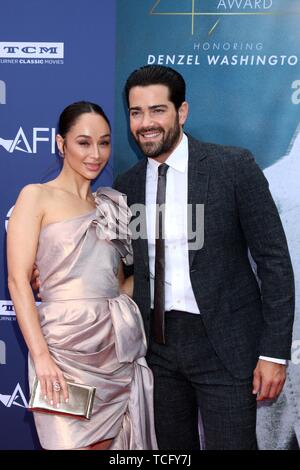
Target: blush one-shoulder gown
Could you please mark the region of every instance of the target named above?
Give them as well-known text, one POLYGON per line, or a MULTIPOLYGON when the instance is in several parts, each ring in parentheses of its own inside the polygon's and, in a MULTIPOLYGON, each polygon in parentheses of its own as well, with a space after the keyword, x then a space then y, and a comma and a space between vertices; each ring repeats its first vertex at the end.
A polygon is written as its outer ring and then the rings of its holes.
MULTIPOLYGON (((40 275, 41 285, 40 292, 42 301, 38 308, 41 328, 53 358, 67 379, 97 387, 91 420, 81 420, 63 415, 34 412, 35 423, 42 448, 52 450, 83 448, 101 440, 114 439, 110 449, 132 450, 157 449, 154 427, 153 406, 153 377, 144 357, 146 353, 146 340, 141 315, 137 306, 126 294, 120 294, 117 275, 121 257, 125 260, 131 257, 130 236, 127 231, 130 214, 123 195, 110 188, 99 188, 95 194, 96 207, 94 211, 59 222, 46 225, 41 229, 36 260, 40 275)), ((29 383, 31 388, 35 373, 33 362, 29 355, 29 383)))

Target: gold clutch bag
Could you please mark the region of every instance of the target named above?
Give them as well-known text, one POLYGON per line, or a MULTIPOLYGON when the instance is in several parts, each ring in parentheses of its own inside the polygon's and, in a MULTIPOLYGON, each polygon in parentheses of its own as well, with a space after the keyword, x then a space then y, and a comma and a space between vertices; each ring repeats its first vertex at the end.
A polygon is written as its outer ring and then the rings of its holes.
POLYGON ((69 399, 67 404, 62 400, 58 409, 55 405, 51 405, 49 401, 45 400, 41 393, 40 384, 36 376, 34 381, 28 409, 31 411, 60 414, 71 416, 75 418, 87 419, 91 418, 92 411, 96 388, 91 386, 84 385, 69 381, 66 381, 68 388, 69 399))

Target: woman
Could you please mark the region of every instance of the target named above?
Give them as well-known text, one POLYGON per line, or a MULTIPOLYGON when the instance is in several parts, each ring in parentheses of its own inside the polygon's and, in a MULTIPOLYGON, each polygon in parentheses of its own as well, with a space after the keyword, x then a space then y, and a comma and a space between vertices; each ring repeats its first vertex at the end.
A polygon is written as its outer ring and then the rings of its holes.
POLYGON ((22 188, 8 226, 8 282, 18 321, 29 350, 29 382, 31 386, 35 374, 40 382, 42 394, 59 409, 62 400, 69 400, 66 379, 96 387, 96 394, 91 421, 84 421, 57 414, 34 413, 35 423, 42 447, 46 449, 157 449, 153 422, 152 375, 145 361, 146 343, 140 314, 136 305, 121 289, 129 289, 124 282, 120 288, 118 279, 122 280, 121 258, 127 262, 131 255, 130 238, 128 232, 129 210, 122 194, 110 188, 101 188, 92 194, 91 184, 108 162, 111 146, 110 124, 102 109, 98 105, 88 102, 78 102, 67 107, 60 116, 57 143, 64 164, 58 177, 44 184, 32 184, 22 188), (37 309, 30 285, 32 267, 35 262, 40 274, 42 302, 37 309))

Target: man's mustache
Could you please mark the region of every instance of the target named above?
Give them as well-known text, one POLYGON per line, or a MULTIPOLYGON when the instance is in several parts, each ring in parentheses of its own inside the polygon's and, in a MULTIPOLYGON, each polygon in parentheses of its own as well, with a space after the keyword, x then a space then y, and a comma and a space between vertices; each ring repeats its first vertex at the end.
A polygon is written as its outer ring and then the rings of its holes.
POLYGON ((163 134, 164 130, 160 127, 150 127, 146 128, 142 128, 137 131, 137 135, 143 134, 147 132, 162 132, 163 134))

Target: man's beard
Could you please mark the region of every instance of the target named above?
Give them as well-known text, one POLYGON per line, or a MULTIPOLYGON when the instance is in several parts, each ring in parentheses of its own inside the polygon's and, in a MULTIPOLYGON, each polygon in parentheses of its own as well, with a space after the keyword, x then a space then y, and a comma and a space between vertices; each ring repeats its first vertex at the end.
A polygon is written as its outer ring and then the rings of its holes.
POLYGON ((171 153, 175 147, 179 139, 181 130, 178 117, 177 115, 173 128, 172 126, 166 134, 162 127, 153 127, 143 128, 138 131, 138 135, 147 132, 152 132, 158 131, 162 133, 162 138, 157 142, 145 142, 141 143, 139 139, 133 136, 135 141, 146 157, 152 158, 156 158, 162 155, 167 153, 171 153))

